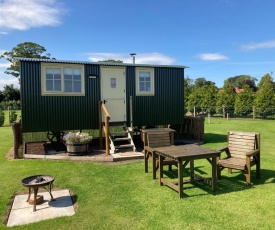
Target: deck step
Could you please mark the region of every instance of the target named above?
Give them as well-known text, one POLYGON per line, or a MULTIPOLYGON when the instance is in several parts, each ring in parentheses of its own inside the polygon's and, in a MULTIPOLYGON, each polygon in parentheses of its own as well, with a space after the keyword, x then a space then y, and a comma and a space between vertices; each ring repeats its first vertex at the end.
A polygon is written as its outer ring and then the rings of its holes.
POLYGON ((125 122, 115 122, 109 125, 111 129, 109 136, 110 142, 110 153, 114 153, 112 154, 119 153, 121 150, 123 153, 123 149, 131 149, 134 153, 136 150, 132 137, 132 131, 127 125, 125 122))
POLYGON ((116 145, 115 147, 118 149, 131 148, 132 148, 135 146, 130 144, 126 144, 124 145, 116 145))
POLYGON ((113 140, 114 142, 123 141, 130 141, 131 139, 132 138, 124 137, 123 138, 117 137, 119 138, 114 138, 113 140))
POLYGON ((129 132, 125 131, 119 131, 117 132, 111 132, 110 135, 112 136, 125 135, 129 132))

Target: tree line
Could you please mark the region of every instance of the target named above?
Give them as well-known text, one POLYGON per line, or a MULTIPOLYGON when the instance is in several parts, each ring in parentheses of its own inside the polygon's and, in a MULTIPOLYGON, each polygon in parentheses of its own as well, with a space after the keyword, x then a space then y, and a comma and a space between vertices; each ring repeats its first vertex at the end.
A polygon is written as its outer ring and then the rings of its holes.
POLYGON ((208 113, 212 114, 218 113, 222 113, 224 109, 228 110, 234 110, 234 113, 245 115, 251 112, 253 106, 257 107, 259 114, 264 117, 273 112, 275 105, 275 85, 274 80, 270 73, 266 73, 261 79, 257 85, 256 83, 257 79, 247 75, 240 75, 226 79, 222 88, 216 87, 214 82, 208 81, 204 78, 200 78, 193 80, 188 77, 184 79, 184 91, 185 113, 189 112, 194 113, 194 106, 196 109, 196 113, 208 113))

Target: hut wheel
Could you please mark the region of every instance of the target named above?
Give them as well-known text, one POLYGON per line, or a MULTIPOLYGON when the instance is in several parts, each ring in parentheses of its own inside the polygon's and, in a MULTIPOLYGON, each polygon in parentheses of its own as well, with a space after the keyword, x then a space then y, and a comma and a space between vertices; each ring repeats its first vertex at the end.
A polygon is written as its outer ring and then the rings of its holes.
POLYGON ((47 136, 48 139, 51 143, 56 142, 62 142, 63 140, 64 135, 64 131, 48 131, 47 136))

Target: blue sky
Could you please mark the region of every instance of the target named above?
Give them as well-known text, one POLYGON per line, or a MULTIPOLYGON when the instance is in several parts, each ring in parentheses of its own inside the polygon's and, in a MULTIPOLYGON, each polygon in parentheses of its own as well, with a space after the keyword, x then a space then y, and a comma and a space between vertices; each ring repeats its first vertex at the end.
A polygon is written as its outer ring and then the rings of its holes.
MULTIPOLYGON (((275 0, 151 0, 9 0, 0 0, 0 53, 11 50, 19 43, 30 41, 44 46, 51 55, 57 59, 64 60, 96 61, 106 59, 119 59, 127 63, 132 62, 129 53, 136 52, 136 64, 149 64, 182 65, 191 67, 185 70, 185 75, 192 79, 203 77, 207 80, 215 82, 217 87, 222 87, 224 82, 228 78, 243 74, 247 74, 260 80, 265 74, 275 72, 275 27, 274 22, 275 0)), ((19 87, 17 78, 4 74, 8 63, 1 58, 0 63, 0 90, 7 84, 12 84, 19 87)))

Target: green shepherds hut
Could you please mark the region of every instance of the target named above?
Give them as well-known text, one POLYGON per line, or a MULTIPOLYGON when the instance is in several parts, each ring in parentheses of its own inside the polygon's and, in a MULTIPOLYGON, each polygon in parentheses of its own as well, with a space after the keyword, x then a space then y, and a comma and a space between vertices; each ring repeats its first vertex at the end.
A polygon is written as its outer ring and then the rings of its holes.
POLYGON ((129 127, 134 127, 164 125, 183 124, 184 116, 184 72, 185 66, 137 64, 102 62, 70 61, 46 59, 20 58, 15 58, 20 64, 21 97, 22 107, 22 133, 33 132, 67 130, 75 130, 98 129, 101 121, 99 104, 102 103, 106 108, 110 116, 110 122, 123 122, 129 127))

